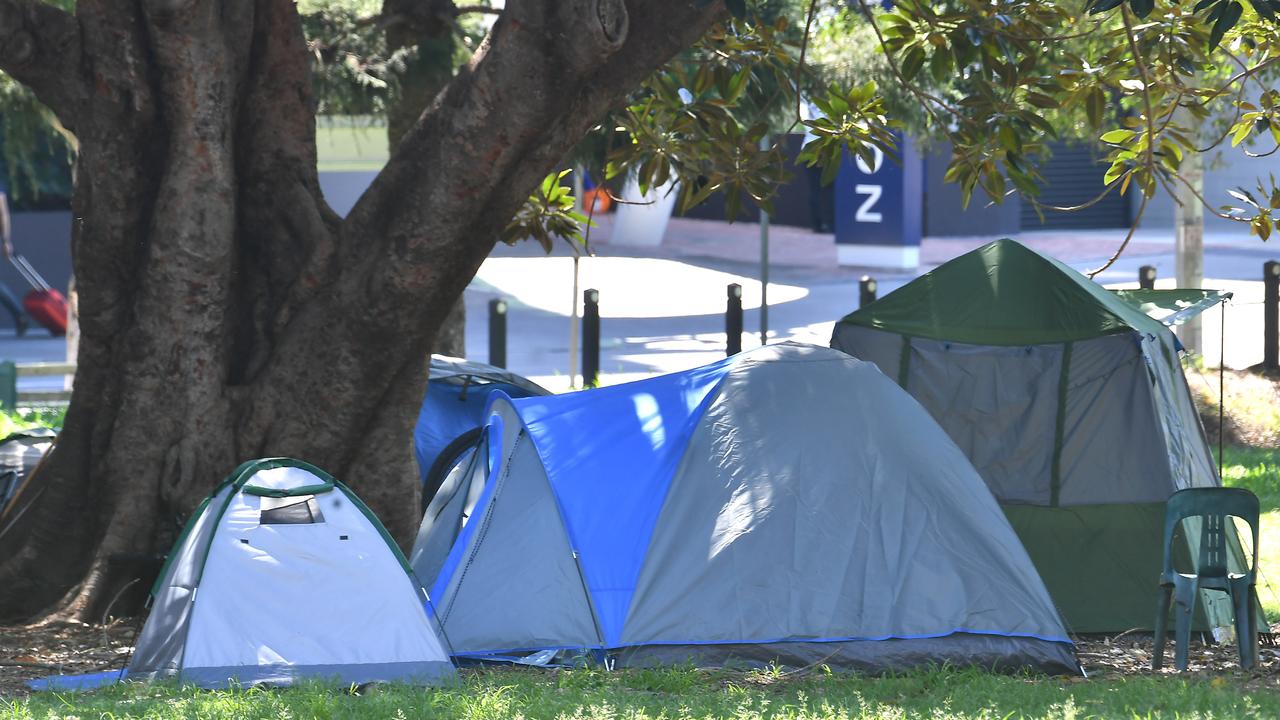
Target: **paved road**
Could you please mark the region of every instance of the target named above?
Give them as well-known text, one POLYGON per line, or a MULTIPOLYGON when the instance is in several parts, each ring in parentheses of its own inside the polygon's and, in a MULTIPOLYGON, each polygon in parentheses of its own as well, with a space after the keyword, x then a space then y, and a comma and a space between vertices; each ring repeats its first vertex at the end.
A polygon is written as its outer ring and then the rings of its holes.
MULTIPOLYGON (((595 256, 581 259, 582 288, 595 287, 601 292, 602 334, 601 369, 610 383, 693 367, 723 357, 725 342, 723 315, 727 283, 736 282, 744 287, 745 348, 758 346, 760 321, 759 230, 755 225, 673 219, 662 247, 654 248, 617 247, 607 243, 610 228, 607 217, 593 233, 595 256)), ((487 302, 499 296, 509 301, 508 367, 559 391, 568 387, 572 261, 564 249, 548 257, 530 243, 514 247, 499 246, 467 291, 468 324, 467 347, 473 359, 487 360, 487 302)), ((856 306, 858 278, 867 273, 876 277, 882 295, 917 275, 836 266, 833 238, 796 228, 774 227, 771 232, 769 338, 827 343, 833 323, 856 306)), ((1237 300, 1227 311, 1227 366, 1245 367, 1261 361, 1261 263, 1280 256, 1280 249, 1242 235, 1216 235, 1206 238, 1206 285, 1235 291, 1237 300)), ((1017 238, 1084 271, 1100 266, 1122 241, 1124 231, 1026 232, 1017 238)), ((1139 232, 1122 258, 1098 279, 1109 285, 1134 282, 1140 265, 1156 265, 1163 286, 1173 286, 1173 240, 1167 233, 1139 232)), ((0 333, 0 357, 20 361, 61 361, 65 356, 65 343, 38 330, 21 339, 0 333)), ((929 238, 922 247, 923 272, 992 238, 929 238)), ((1205 320, 1205 362, 1218 364, 1219 313, 1211 312, 1205 320)), ((28 388, 58 386, 56 378, 23 381, 28 388)))

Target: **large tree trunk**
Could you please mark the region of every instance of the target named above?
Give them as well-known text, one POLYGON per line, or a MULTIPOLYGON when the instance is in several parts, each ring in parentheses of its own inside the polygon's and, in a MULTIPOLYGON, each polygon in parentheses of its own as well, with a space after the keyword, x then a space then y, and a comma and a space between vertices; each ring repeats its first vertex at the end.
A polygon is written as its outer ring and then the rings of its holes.
POLYGON ((72 243, 80 313, 79 371, 63 432, 39 479, 0 529, 0 619, 28 618, 53 609, 96 620, 137 573, 138 560, 167 553, 181 524, 224 474, 244 459, 277 454, 304 458, 351 484, 402 542, 417 524, 417 474, 412 464, 411 427, 421 398, 432 339, 503 227, 538 181, 550 172, 599 115, 671 55, 694 41, 724 9, 645 0, 511 0, 475 58, 403 136, 384 170, 345 220, 334 215, 321 198, 316 171, 313 115, 305 48, 293 1, 79 0, 74 18, 36 0, 0 0, 0 67, 35 90, 80 140, 72 243))
MULTIPOLYGON (((394 79, 387 117, 389 147, 395 147, 435 98, 447 85, 454 76, 457 47, 453 24, 457 12, 453 0, 384 0, 382 14, 385 23, 388 52, 407 52, 407 58, 403 65, 394 70, 394 79)), ((465 299, 459 297, 442 323, 433 343, 433 352, 455 357, 466 357, 465 338, 465 299)))

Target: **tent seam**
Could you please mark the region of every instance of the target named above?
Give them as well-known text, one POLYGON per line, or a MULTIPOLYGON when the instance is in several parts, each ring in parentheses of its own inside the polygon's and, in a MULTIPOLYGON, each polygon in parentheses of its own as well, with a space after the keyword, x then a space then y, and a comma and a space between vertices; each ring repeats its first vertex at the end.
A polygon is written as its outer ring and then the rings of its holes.
POLYGON ((1056 413, 1054 443, 1052 458, 1050 489, 1050 507, 1059 507, 1061 487, 1061 463, 1063 451, 1070 365, 1073 343, 1069 341, 1063 344, 1058 387, 1058 407, 1056 413))

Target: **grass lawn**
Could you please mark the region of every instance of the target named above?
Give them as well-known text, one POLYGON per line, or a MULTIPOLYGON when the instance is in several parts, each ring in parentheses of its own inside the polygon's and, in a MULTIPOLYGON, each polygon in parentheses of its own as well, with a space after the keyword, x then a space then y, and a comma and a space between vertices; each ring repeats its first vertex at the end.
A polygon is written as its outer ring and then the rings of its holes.
POLYGON ((15 432, 38 426, 60 430, 65 416, 65 408, 40 408, 36 409, 27 409, 17 412, 5 410, 0 410, 0 439, 15 432))
MULTIPOLYGON (((1225 485, 1249 489, 1259 497, 1263 514, 1260 521, 1260 570, 1258 595, 1270 622, 1280 622, 1280 449, 1228 447, 1225 452, 1223 475, 1225 485)), ((1241 523, 1241 537, 1248 541, 1245 526, 1241 523)))
MULTIPOLYGON (((912 718, 994 720, 1029 718, 1280 718, 1280 677, 1273 675, 1219 674, 1103 675, 1087 680, 1033 676, 1009 677, 968 670, 939 670, 882 678, 834 674, 815 669, 804 673, 703 671, 679 669, 606 671, 592 669, 557 671, 520 669, 466 670, 459 685, 434 690, 397 686, 376 687, 358 695, 316 685, 284 690, 201 691, 169 685, 123 685, 92 693, 41 693, 26 698, 0 699, 0 720, 49 718, 458 718, 466 720, 519 718, 581 720, 624 718, 631 720, 691 718, 833 720, 912 718)), ((1262 499, 1262 570, 1264 580, 1275 580, 1277 588, 1260 587, 1260 595, 1269 617, 1280 620, 1280 449, 1227 448, 1225 474, 1226 484, 1251 489, 1262 499)))
POLYGON ((0 718, 330 718, 457 718, 461 719, 562 718, 566 720, 688 718, 785 718, 822 720, 924 718, 936 719, 1073 718, 1280 718, 1280 692, 1244 686, 1238 678, 1189 679, 1149 676, 1081 681, 1044 678, 997 676, 975 671, 934 671, 887 678, 871 678, 815 672, 800 678, 765 672, 739 673, 670 669, 613 672, 516 670, 468 672, 459 685, 433 690, 395 686, 376 687, 359 696, 314 686, 286 690, 202 691, 165 686, 123 686, 85 695, 47 693, 16 701, 0 701, 0 718))

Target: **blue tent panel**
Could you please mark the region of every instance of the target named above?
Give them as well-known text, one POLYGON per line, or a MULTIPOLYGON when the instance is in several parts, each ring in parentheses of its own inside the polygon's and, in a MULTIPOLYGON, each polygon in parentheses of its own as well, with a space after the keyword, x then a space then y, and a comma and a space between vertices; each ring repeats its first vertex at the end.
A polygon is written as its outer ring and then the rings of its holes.
POLYGON ((734 360, 728 359, 687 372, 566 395, 523 398, 513 402, 547 470, 571 540, 580 560, 607 645, 617 646, 649 540, 674 473, 698 421, 734 360), (628 513, 619 514, 617 508, 628 508, 628 513))
POLYGON ((499 391, 511 397, 521 397, 529 393, 526 389, 503 383, 487 383, 464 386, 448 382, 429 382, 414 433, 414 442, 421 480, 426 481, 426 476, 438 456, 454 439, 484 423, 484 412, 491 393, 499 391))

